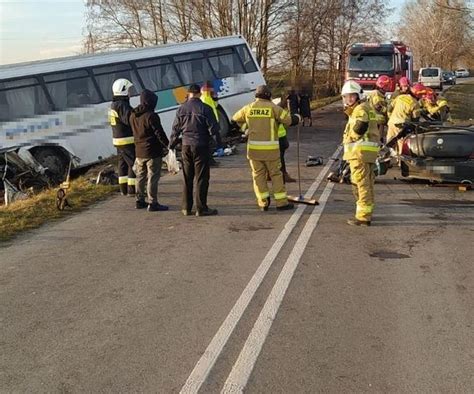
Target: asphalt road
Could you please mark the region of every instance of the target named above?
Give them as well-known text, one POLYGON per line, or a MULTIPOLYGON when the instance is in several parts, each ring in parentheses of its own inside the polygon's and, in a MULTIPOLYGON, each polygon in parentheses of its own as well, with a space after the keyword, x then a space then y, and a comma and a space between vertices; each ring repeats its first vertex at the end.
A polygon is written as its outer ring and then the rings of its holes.
MULTIPOLYGON (((399 180, 395 170, 376 181, 377 204, 372 228, 353 228, 344 223, 355 211, 350 186, 325 183, 326 167, 302 167, 303 190, 313 190, 322 204, 316 208, 301 206, 293 212, 259 212, 255 206, 249 170, 242 145, 238 155, 221 159, 221 167, 212 170, 209 204, 219 209, 219 217, 182 217, 179 211, 181 176, 164 176, 160 182, 160 202, 171 205, 171 211, 155 213, 134 210, 132 199, 116 196, 84 212, 29 233, 0 248, 0 392, 158 392, 266 392, 296 393, 305 392, 392 392, 397 393, 470 392, 474 390, 473 268, 474 194, 399 180)), ((331 158, 340 140, 344 121, 337 104, 314 113, 314 127, 302 129, 302 158, 310 154, 331 158)), ((294 130, 289 131, 293 142, 288 157, 290 174, 296 175, 294 130)), ((290 184, 289 191, 296 193, 296 184, 290 184)))

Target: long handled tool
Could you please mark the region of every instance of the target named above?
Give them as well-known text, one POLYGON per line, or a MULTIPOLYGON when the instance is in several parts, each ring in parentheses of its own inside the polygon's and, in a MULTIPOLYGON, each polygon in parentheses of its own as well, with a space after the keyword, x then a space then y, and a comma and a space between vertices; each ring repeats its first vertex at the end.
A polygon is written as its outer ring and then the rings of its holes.
POLYGON ((298 123, 297 130, 297 170, 298 180, 299 196, 297 197, 292 196, 288 195, 288 200, 292 202, 315 206, 315 205, 319 205, 319 202, 315 199, 308 199, 303 197, 301 186, 301 182, 300 159, 300 135, 301 125, 302 124, 298 123))

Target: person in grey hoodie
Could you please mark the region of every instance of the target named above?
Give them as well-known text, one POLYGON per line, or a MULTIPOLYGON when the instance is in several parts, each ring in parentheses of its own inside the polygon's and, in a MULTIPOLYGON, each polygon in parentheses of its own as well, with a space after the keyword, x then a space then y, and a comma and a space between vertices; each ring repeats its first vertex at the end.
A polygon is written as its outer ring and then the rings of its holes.
POLYGON ((159 98, 152 92, 145 89, 140 95, 140 105, 135 108, 130 116, 130 122, 134 136, 136 157, 135 164, 137 181, 136 182, 136 208, 140 209, 148 207, 148 211, 167 211, 168 207, 158 203, 158 182, 160 178, 160 174, 162 162, 162 158, 168 154, 168 149, 169 141, 164 131, 159 117, 154 111, 159 98), (145 201, 145 184, 147 189, 148 205, 145 201))

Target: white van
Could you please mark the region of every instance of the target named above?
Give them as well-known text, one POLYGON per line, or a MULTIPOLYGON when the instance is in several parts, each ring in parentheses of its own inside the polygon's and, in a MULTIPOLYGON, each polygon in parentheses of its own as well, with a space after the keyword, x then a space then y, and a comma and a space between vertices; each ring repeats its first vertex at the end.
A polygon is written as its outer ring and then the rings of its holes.
POLYGON ((441 90, 443 87, 443 82, 442 69, 438 67, 430 67, 426 68, 421 68, 419 71, 418 82, 419 82, 428 87, 436 88, 441 90))

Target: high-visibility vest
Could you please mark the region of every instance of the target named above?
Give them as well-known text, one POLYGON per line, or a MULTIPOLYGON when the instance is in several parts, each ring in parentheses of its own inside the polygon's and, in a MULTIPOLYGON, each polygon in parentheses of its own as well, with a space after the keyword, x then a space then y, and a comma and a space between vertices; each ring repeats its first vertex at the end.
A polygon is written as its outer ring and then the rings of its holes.
POLYGON ((268 100, 258 98, 253 102, 245 106, 232 116, 232 119, 239 124, 247 123, 248 127, 247 157, 252 160, 277 160, 280 156, 279 147, 278 132, 280 124, 290 126, 292 122, 292 118, 289 112, 268 100))
POLYGON ((213 111, 217 121, 219 121, 219 116, 217 108, 217 105, 214 99, 212 98, 211 93, 212 92, 206 91, 205 91, 201 93, 201 101, 211 107, 213 111))
POLYGON ((348 116, 348 122, 347 122, 343 137, 344 151, 343 160, 360 160, 366 163, 374 163, 377 157, 380 147, 379 149, 380 134, 377 125, 375 113, 367 102, 356 104, 354 108, 349 108, 347 112, 348 116), (357 121, 368 123, 368 130, 361 136, 353 130, 357 122, 357 121))
POLYGON ((282 124, 280 124, 278 130, 278 138, 282 138, 286 136, 287 135, 287 131, 284 125, 282 124))

